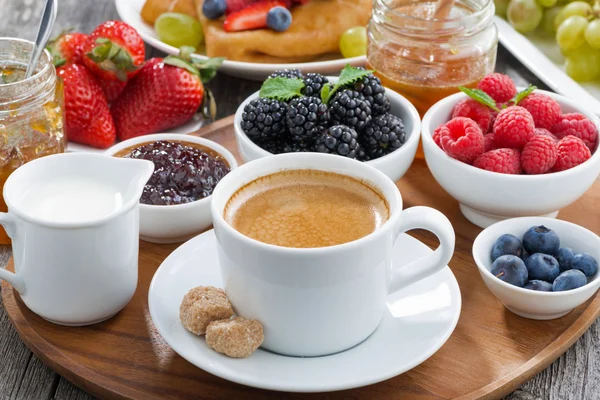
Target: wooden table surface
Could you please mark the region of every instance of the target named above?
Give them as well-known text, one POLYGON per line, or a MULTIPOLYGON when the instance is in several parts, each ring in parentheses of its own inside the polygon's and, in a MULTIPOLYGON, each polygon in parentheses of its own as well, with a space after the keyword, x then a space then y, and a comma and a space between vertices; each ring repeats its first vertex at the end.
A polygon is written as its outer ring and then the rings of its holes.
MULTIPOLYGON (((600 399, 600 322, 596 321, 588 331, 563 355, 545 370, 507 398, 511 400, 558 399, 600 399)), ((22 342, 8 319, 4 308, 0 306, 0 399, 35 399, 86 400, 94 398, 70 383, 41 363, 22 342)), ((89 32, 102 21, 118 18, 113 0, 59 0, 59 10, 55 31, 72 27, 83 32, 89 32)), ((34 40, 44 0, 0 0, 0 37, 17 37, 34 40)), ((218 119, 232 114, 243 99, 259 88, 259 83, 230 77, 221 74, 209 85, 216 97, 218 108, 218 119)), ((498 50, 497 71, 505 73, 512 77, 518 85, 523 86, 530 82, 544 89, 548 88, 542 83, 502 47, 498 50)), ((0 246, 0 267, 4 267, 12 254, 9 246, 0 246)), ((148 56, 161 55, 148 47, 148 56)))

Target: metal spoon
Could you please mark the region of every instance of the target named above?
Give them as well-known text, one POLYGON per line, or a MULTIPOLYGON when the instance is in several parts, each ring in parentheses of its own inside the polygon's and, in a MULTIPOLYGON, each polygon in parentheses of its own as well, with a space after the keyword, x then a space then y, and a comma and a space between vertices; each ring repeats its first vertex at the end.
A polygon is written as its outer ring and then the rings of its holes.
POLYGON ((57 0, 46 0, 46 3, 42 17, 38 31, 35 43, 32 50, 27 69, 25 79, 31 77, 35 71, 37 65, 40 57, 43 52, 50 37, 57 14, 57 0))

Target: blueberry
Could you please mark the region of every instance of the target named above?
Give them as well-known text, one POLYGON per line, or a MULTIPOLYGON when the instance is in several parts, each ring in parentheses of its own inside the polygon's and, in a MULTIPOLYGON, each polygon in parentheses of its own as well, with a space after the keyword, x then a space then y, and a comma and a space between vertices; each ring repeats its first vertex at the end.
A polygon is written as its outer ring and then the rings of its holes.
POLYGON ((523 253, 523 249, 521 241, 518 237, 510 234, 503 234, 497 239, 492 248, 491 257, 492 255, 492 261, 494 261, 499 257, 503 255, 514 255, 518 257, 521 257, 523 253))
POLYGON ((524 286, 525 289, 528 289, 538 291, 551 292, 552 290, 552 284, 548 282, 540 280, 529 280, 524 286))
POLYGON ((512 284, 516 286, 523 287, 528 277, 527 269, 523 261, 519 258, 513 255, 504 255, 497 258, 492 265, 491 273, 502 281, 512 284))
POLYGON ((559 262, 560 272, 563 272, 567 270, 572 269, 571 263, 574 256, 574 253, 572 249, 565 247, 559 249, 556 256, 557 261, 559 262))
POLYGON ((560 247, 560 241, 558 235, 553 230, 549 229, 542 225, 532 227, 526 231, 523 237, 523 245, 525 249, 529 254, 541 253, 554 256, 560 247))
POLYGON ((525 262, 523 263, 527 264, 527 260, 530 258, 530 254, 526 253, 528 252, 523 251, 523 253, 521 257, 521 259, 525 262))
POLYGON ((226 0, 205 0, 202 6, 202 11, 206 18, 213 20, 219 18, 224 15, 227 7, 226 0))
POLYGON ((572 269, 564 272, 559 275, 555 280, 552 286, 555 292, 561 291, 565 291, 575 289, 586 285, 587 280, 584 274, 580 270, 572 269))
POLYGON ((271 8, 267 15, 267 26, 273 30, 278 32, 282 32, 288 29, 292 21, 292 16, 290 12, 287 8, 281 6, 278 6, 271 8))
POLYGON ((584 253, 579 253, 574 256, 571 264, 573 269, 576 269, 581 271, 588 277, 595 275, 598 270, 598 263, 593 257, 588 254, 584 253))
POLYGON ((549 282, 553 282, 560 273, 558 261, 553 257, 549 255, 540 253, 534 253, 528 259, 526 265, 529 277, 532 280, 543 280, 549 282))

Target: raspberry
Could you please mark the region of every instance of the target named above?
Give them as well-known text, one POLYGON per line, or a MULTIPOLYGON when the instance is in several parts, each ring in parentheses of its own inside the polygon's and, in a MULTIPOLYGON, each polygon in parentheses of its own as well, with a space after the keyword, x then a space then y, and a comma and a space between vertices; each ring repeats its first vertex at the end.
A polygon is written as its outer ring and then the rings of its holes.
POLYGON ((521 174, 520 155, 520 150, 503 148, 489 151, 476 158, 473 164, 476 168, 484 169, 489 171, 507 174, 521 174))
POLYGON ((533 119, 530 113, 524 108, 518 106, 514 106, 505 109, 500 112, 497 117, 493 128, 496 139, 497 147, 514 148, 520 149, 533 137, 535 128, 533 119))
POLYGON ((445 152, 451 157, 464 162, 470 164, 480 155, 484 152, 484 139, 481 130, 475 121, 464 117, 458 117, 451 120, 440 128, 440 141, 445 152))
POLYGON ((558 143, 558 157, 552 169, 555 172, 567 170, 581 164, 590 158, 591 154, 590 150, 580 138, 570 135, 561 139, 558 143))
POLYGON ((495 137, 493 133, 489 133, 484 135, 484 152, 488 152, 489 151, 497 148, 495 144, 495 137))
POLYGON ((528 110, 532 116, 536 127, 539 128, 551 129, 554 125, 560 121, 562 113, 559 103, 547 95, 538 93, 532 93, 518 103, 520 106, 528 110))
POLYGON ((543 135, 536 135, 524 147, 521 156, 521 164, 524 171, 528 174, 542 174, 548 172, 554 165, 558 156, 558 151, 556 142, 551 137, 543 135))
POLYGON ((535 128, 534 133, 534 137, 538 135, 548 136, 549 137, 553 139, 556 144, 558 142, 558 138, 547 129, 543 128, 535 128))
POLYGON ((439 125, 434 131, 432 138, 437 145, 443 150, 441 143, 441 131, 444 126, 445 125, 439 125))
POLYGON ((479 83, 477 87, 489 95, 497 102, 503 103, 509 101, 518 93, 515 85, 511 78, 506 75, 498 73, 493 73, 484 77, 479 83))
POLYGON ((553 134, 559 139, 561 139, 569 135, 575 136, 583 141, 591 151, 595 150, 598 138, 598 131, 594 123, 581 114, 577 113, 569 113, 563 115, 559 122, 550 129, 553 134))
POLYGON ((464 99, 455 105, 451 118, 462 117, 466 117, 471 119, 478 123, 479 126, 484 134, 488 132, 490 128, 491 118, 491 113, 489 108, 473 99, 464 99))

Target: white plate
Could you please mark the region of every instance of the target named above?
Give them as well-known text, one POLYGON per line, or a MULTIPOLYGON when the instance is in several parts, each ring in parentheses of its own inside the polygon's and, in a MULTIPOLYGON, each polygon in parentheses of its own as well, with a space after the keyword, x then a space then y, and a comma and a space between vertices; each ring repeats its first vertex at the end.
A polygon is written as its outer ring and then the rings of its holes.
MULTIPOLYGON (((188 134, 198 130, 205 125, 209 123, 207 120, 200 118, 197 120, 193 119, 186 123, 176 128, 169 129, 169 130, 162 133, 188 134)), ((107 149, 100 149, 78 143, 68 142, 67 147, 67 152, 83 152, 100 153, 104 153, 107 149)))
MULTIPOLYGON (((446 267, 434 275, 410 286, 389 297, 387 305, 388 310, 378 328, 367 340, 351 349, 334 355, 310 358, 298 358, 279 355, 260 349, 246 359, 232 359, 209 349, 202 337, 196 336, 184 329, 179 319, 179 305, 185 293, 194 286, 205 285, 223 287, 217 257, 216 238, 212 230, 189 240, 173 252, 161 265, 153 278, 149 291, 149 308, 151 317, 159 333, 178 354, 196 366, 212 374, 237 383, 264 389, 295 392, 322 392, 355 388, 383 381, 407 371, 423 362, 436 352, 449 338, 458 321, 461 308, 461 297, 458 284, 450 269, 446 267)), ((404 233, 396 243, 394 263, 405 264, 432 252, 430 248, 404 233)))
POLYGON ((553 38, 544 36, 539 33, 533 33, 525 36, 516 31, 506 20, 496 16, 495 21, 499 35, 499 40, 513 55, 546 84, 556 92, 563 95, 577 100, 592 110, 600 116, 600 79, 593 82, 579 83, 570 78, 565 72, 564 59, 553 38))
MULTIPOLYGON (((262 80, 277 69, 288 68, 296 68, 301 70, 305 73, 312 72, 317 72, 326 75, 338 75, 340 70, 347 64, 355 66, 364 66, 366 62, 366 56, 359 56, 361 57, 316 60, 312 62, 287 64, 273 64, 255 63, 225 60, 218 71, 234 76, 247 79, 258 80, 262 80)), ((144 22, 140 14, 142 8, 146 0, 115 0, 117 11, 121 19, 136 29, 143 39, 151 46, 168 54, 178 54, 179 50, 160 41, 153 27, 144 22)), ((198 55, 202 58, 207 58, 203 55, 198 55)))

